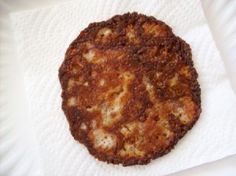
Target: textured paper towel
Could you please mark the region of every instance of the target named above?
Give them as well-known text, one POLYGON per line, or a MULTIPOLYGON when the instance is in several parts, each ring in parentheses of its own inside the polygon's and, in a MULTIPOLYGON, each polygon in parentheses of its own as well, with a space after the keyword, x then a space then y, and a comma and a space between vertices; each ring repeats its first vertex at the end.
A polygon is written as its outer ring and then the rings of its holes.
POLYGON ((45 173, 49 176, 71 176, 80 175, 87 176, 96 175, 100 176, 121 175, 126 174, 130 176, 146 175, 146 176, 167 174, 219 159, 236 153, 236 128, 234 127, 236 123, 236 99, 230 86, 223 64, 210 33, 199 1, 185 0, 151 0, 147 1, 137 0, 89 0, 72 2, 63 4, 49 8, 22 12, 12 14, 13 26, 16 35, 20 60, 23 64, 25 77, 25 84, 31 113, 31 117, 39 144, 45 173), (145 166, 122 167, 122 166, 107 164, 96 160, 89 155, 85 147, 74 140, 71 135, 68 129, 68 124, 61 108, 60 86, 58 78, 58 69, 63 60, 64 54, 68 46, 79 33, 84 28, 91 22, 104 20, 114 15, 123 13, 128 11, 137 11, 149 15, 154 15, 156 18, 164 21, 172 27, 174 32, 189 43, 192 49, 194 63, 199 75, 199 80, 202 91, 202 113, 198 121, 191 131, 180 141, 172 152, 156 160, 145 166))

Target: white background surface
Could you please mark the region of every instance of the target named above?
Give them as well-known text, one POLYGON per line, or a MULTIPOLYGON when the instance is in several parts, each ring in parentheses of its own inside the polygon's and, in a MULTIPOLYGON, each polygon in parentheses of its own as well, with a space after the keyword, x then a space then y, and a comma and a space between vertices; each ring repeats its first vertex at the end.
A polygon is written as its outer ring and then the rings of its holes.
MULTIPOLYGON (((37 169, 39 164, 35 159, 37 156, 37 145, 35 145, 34 137, 30 128, 31 127, 29 117, 25 117, 27 112, 24 95, 24 89, 22 83, 22 72, 19 61, 16 59, 15 48, 13 44, 13 39, 10 27, 9 19, 7 15, 10 12, 34 8, 47 5, 51 5, 60 2, 53 0, 44 0, 40 2, 25 0, 16 1, 12 0, 0 0, 0 176, 17 175, 39 175, 42 171, 37 169)), ((236 74, 236 54, 234 54, 236 46, 236 0, 221 0, 215 1, 211 0, 209 1, 202 1, 203 7, 210 25, 214 39, 223 59, 234 88, 236 87, 236 77, 233 76, 236 74)), ((221 175, 231 176, 236 175, 236 155, 213 163, 201 166, 173 175, 174 176, 185 176, 189 175, 193 176, 198 175, 205 176, 212 175, 216 176, 221 175)))

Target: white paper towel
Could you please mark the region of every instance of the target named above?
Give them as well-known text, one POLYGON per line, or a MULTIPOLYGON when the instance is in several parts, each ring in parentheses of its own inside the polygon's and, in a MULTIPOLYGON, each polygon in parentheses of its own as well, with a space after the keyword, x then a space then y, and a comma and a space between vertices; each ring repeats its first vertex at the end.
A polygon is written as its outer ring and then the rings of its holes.
POLYGON ((89 176, 96 175, 98 176, 143 175, 147 176, 168 174, 222 158, 236 153, 236 128, 234 127, 236 123, 236 98, 231 88, 221 59, 212 38, 199 1, 185 0, 151 0, 147 1, 143 0, 83 0, 62 4, 49 8, 22 12, 11 14, 14 29, 17 42, 20 60, 23 64, 25 77, 24 78, 31 113, 31 117, 39 145, 44 167, 44 171, 47 176, 89 176), (194 63, 199 75, 199 80, 202 91, 202 112, 200 118, 196 124, 169 154, 155 160, 145 166, 140 166, 124 167, 100 162, 89 155, 85 147, 73 139, 69 131, 68 123, 61 109, 61 90, 58 78, 58 69, 63 60, 65 52, 68 46, 79 33, 84 28, 90 23, 96 21, 105 20, 114 15, 124 13, 130 11, 135 11, 149 15, 155 16, 156 18, 164 21, 173 28, 174 33, 178 35, 185 40, 191 45, 194 63))

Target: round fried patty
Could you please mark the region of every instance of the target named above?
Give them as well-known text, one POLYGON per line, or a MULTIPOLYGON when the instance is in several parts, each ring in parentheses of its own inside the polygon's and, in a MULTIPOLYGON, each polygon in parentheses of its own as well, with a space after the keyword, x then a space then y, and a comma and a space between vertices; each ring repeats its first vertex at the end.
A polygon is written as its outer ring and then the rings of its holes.
POLYGON ((155 19, 156 18, 134 13, 127 13, 127 14, 115 16, 107 21, 91 24, 84 30, 80 34, 72 43, 66 53, 64 61, 59 70, 59 76, 62 88, 62 97, 63 101, 62 108, 68 120, 73 137, 81 143, 85 145, 91 154, 100 160, 115 164, 122 163, 124 166, 138 164, 148 164, 150 160, 161 156, 169 152, 177 142, 194 124, 198 118, 201 111, 200 100, 200 89, 197 80, 197 73, 193 66, 190 46, 181 39, 173 34, 171 28, 164 23, 155 19))

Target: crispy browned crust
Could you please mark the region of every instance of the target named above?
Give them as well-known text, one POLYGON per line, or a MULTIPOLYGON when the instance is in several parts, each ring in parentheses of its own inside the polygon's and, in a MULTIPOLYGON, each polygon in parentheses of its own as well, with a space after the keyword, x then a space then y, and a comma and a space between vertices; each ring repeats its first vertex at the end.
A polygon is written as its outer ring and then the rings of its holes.
POLYGON ((84 30, 80 34, 72 43, 66 52, 65 59, 60 68, 59 73, 59 77, 62 88, 62 108, 68 120, 73 137, 81 143, 85 145, 90 153, 100 160, 116 164, 122 163, 125 166, 139 164, 147 164, 152 160, 169 152, 183 135, 192 127, 199 117, 201 110, 200 89, 197 79, 197 73, 193 66, 191 50, 188 44, 178 37, 173 34, 171 28, 164 23, 155 19, 156 18, 134 13, 127 13, 127 14, 115 16, 107 21, 91 24, 84 30))

